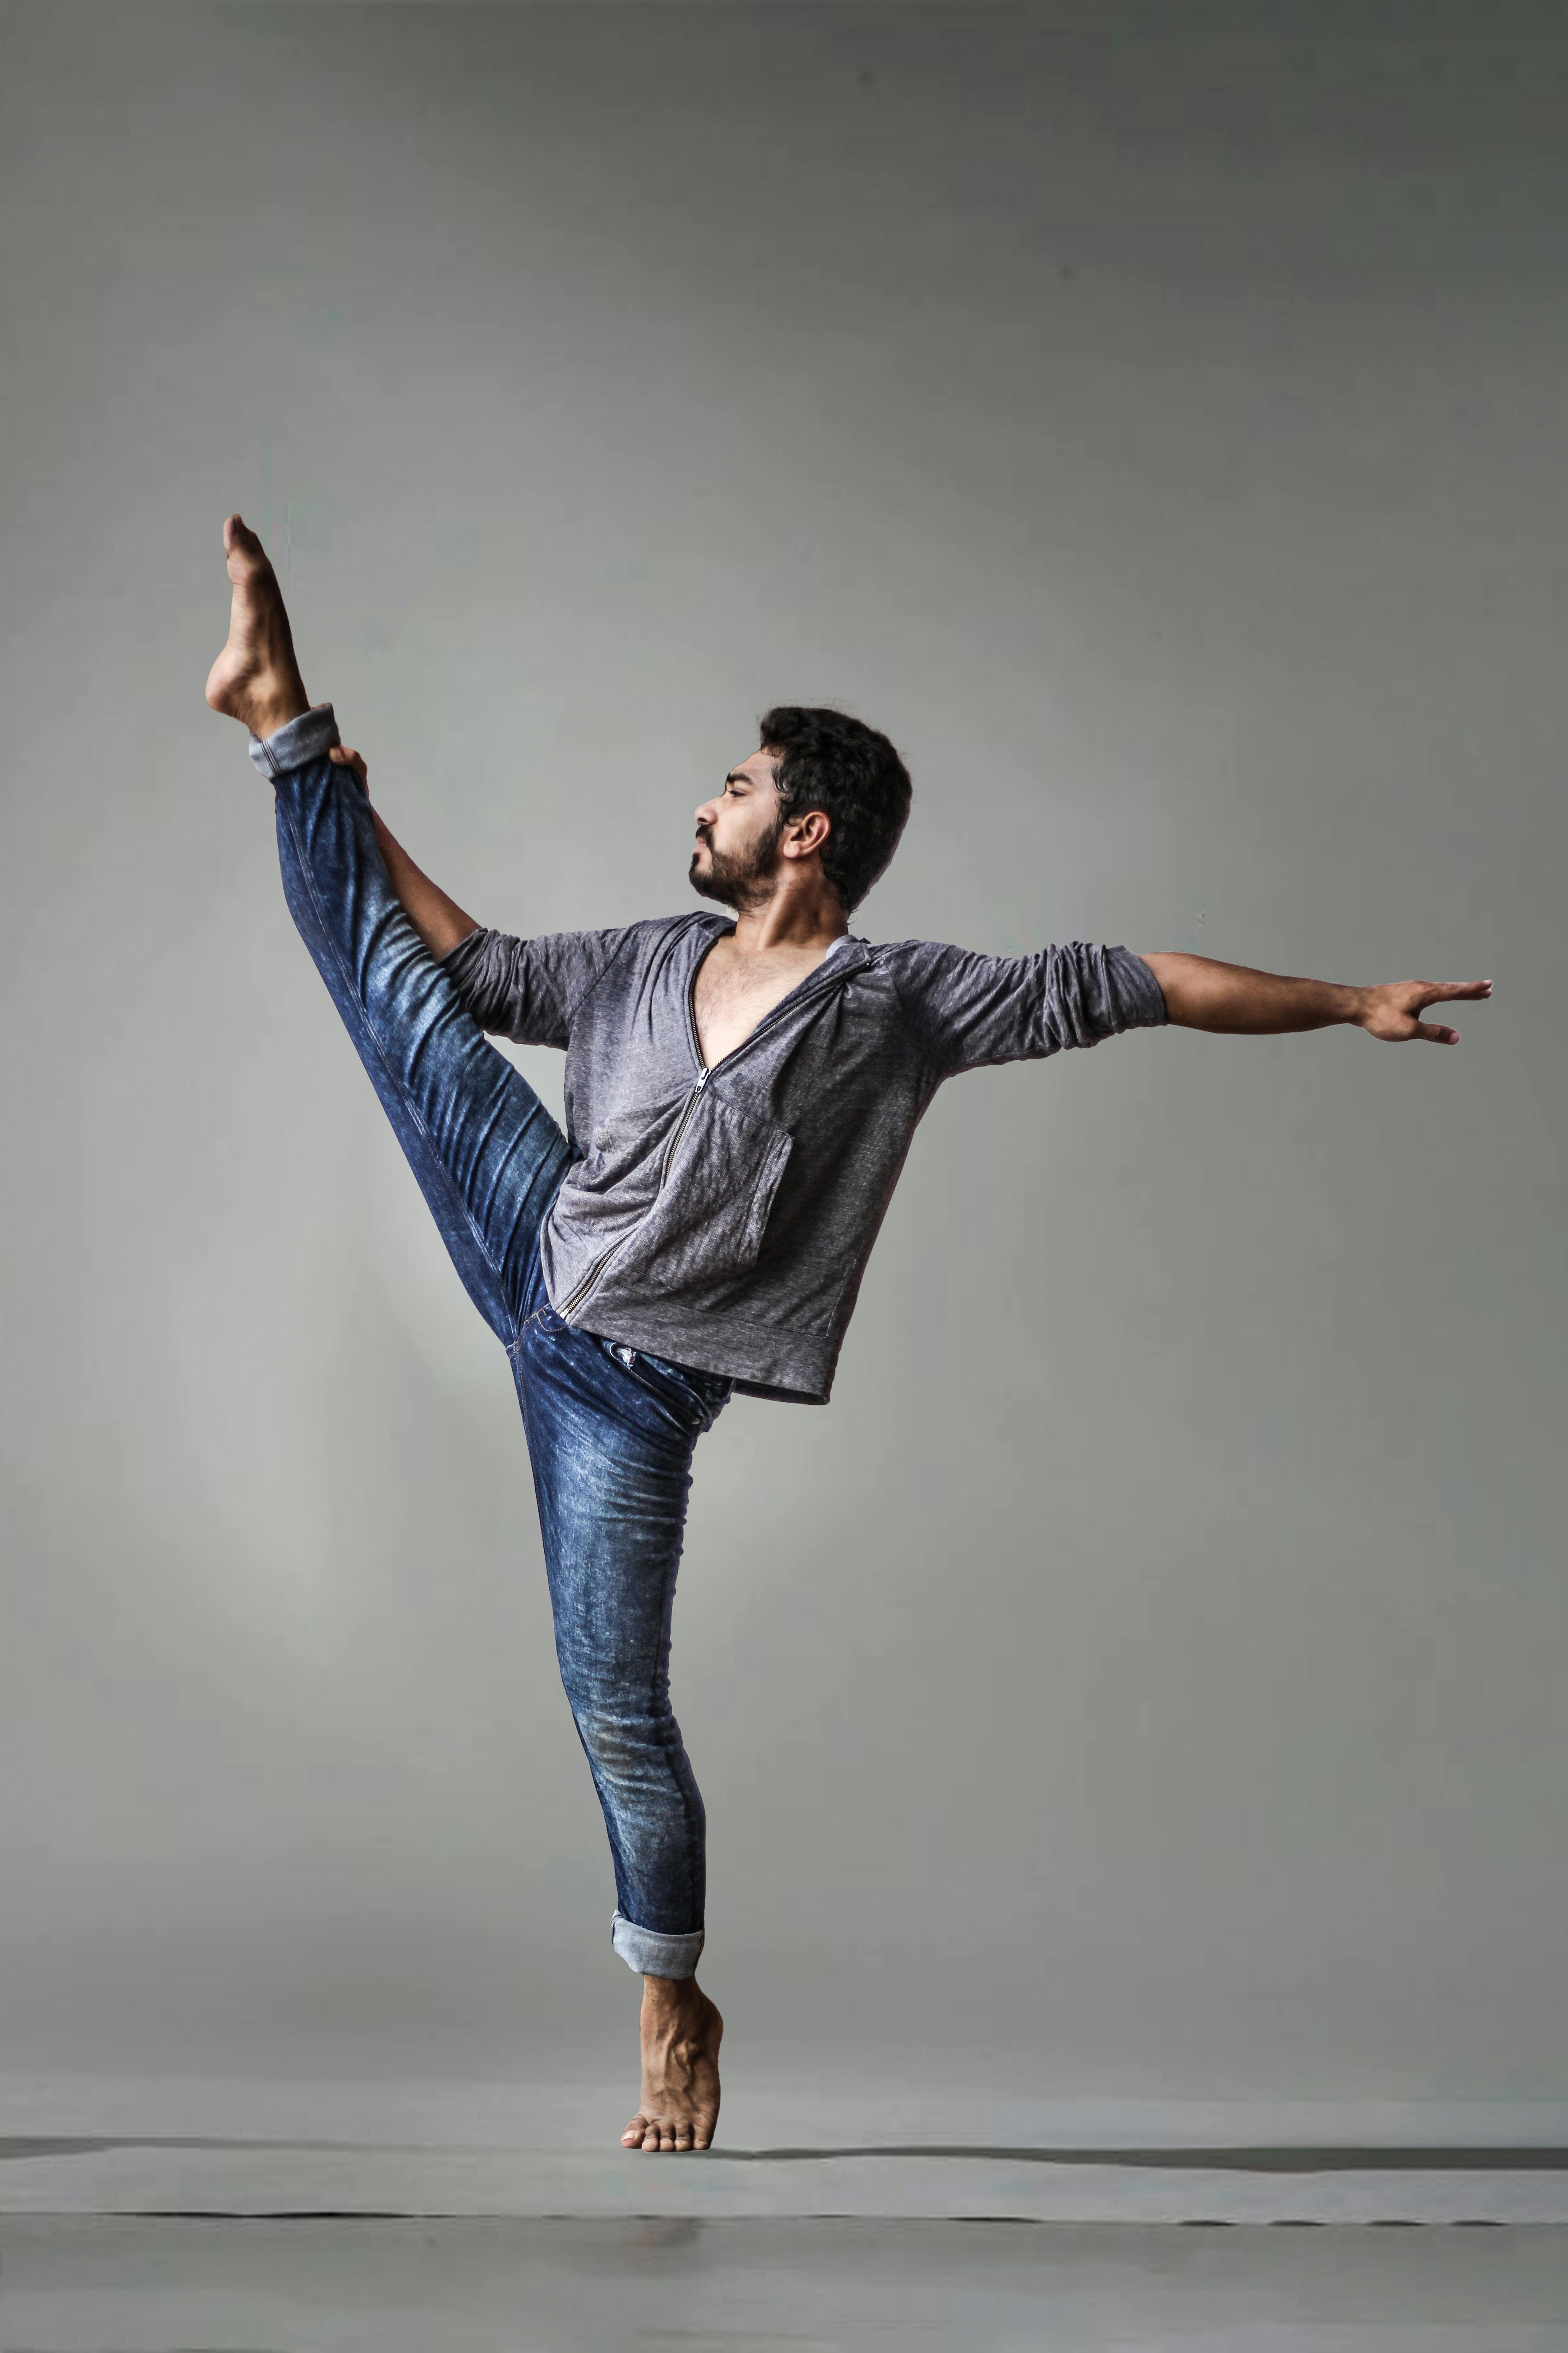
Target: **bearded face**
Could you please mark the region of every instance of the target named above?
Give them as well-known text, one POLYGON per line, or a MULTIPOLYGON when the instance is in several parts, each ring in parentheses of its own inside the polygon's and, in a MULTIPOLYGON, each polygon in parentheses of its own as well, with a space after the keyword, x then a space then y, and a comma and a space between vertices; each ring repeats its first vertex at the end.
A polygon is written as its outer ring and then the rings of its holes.
POLYGON ((779 869, 778 843, 783 823, 782 816, 763 839, 726 852, 700 839, 690 864, 689 880, 697 892, 738 911, 764 901, 779 869))
POLYGON ((724 790, 696 811, 697 843, 688 874, 694 890, 738 911, 764 902, 777 877, 780 863, 779 844, 784 820, 773 778, 773 762, 766 754, 758 754, 727 777, 724 790))

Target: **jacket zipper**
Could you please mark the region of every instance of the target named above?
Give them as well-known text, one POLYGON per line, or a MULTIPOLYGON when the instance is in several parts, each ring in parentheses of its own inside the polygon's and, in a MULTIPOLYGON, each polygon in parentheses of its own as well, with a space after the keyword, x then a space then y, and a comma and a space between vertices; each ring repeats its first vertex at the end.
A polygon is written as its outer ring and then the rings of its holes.
MULTIPOLYGON (((710 1074, 697 1048, 693 1007, 693 996, 696 975, 695 967, 686 992, 686 1008, 689 1039, 700 1073, 683 1108, 662 1160, 654 1204, 650 1204, 648 1215, 662 1193, 672 1158, 710 1074)), ((642 1219, 595 1261, 559 1312, 565 1321, 587 1297, 612 1258, 640 1227, 642 1219)))
MULTIPOLYGON (((710 1074, 708 1069, 704 1067, 685 1104, 664 1153, 654 1202, 645 1215, 650 1214, 664 1188, 673 1158, 710 1074)), ((584 1302, 611 1259, 639 1229, 643 1219, 631 1229, 596 1260, 560 1311, 563 1320, 569 1319, 573 1312, 584 1302)))
POLYGON ((695 967, 685 995, 689 1044, 700 1072, 664 1153, 655 1199, 642 1219, 605 1250, 595 1261, 558 1312, 566 1321, 586 1300, 613 1257, 638 1232, 662 1194, 673 1159, 702 1092, 712 1075, 745 1052, 765 1028, 780 1014, 787 998, 763 1018, 747 1038, 712 1066, 703 1065, 695 1027, 694 992, 697 971, 695 967))
POLYGON ((656 1196, 661 1193, 668 1176, 670 1166, 702 1092, 707 1084, 710 1073, 705 1067, 690 1093, 667 1146, 661 1165, 656 1196))

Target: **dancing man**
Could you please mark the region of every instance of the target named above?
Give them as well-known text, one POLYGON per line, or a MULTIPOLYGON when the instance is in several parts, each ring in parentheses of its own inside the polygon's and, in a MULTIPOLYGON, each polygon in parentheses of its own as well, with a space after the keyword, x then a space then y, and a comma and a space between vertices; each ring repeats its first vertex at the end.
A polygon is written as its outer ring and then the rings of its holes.
POLYGON ((342 744, 331 703, 309 703, 274 571, 237 514, 223 531, 232 596, 229 638, 207 679, 207 703, 248 727, 252 760, 273 786, 284 897, 374 1083, 470 1296, 508 1353, 530 1449, 562 1678, 604 1812, 616 1875, 612 1946, 642 1978, 640 2105, 621 2141, 649 2154, 709 2147, 718 2116, 721 2017, 694 1974, 704 1940, 704 1809, 668 1694, 671 1614, 694 1447, 732 1393, 824 1405, 866 1263, 917 1124, 942 1081, 974 1067, 1089 1046, 1128 1029, 1169 1023, 1224 1033, 1282 1032, 1352 1023, 1379 1039, 1457 1041, 1456 1030, 1418 1018, 1430 1002, 1489 995, 1490 982, 1348 987, 1265 973, 1194 955, 1073 943, 1008 959, 918 940, 873 945, 848 921, 892 857, 910 807, 910 779, 888 738, 837 711, 783 706, 765 714, 759 745, 697 810, 689 882, 731 915, 699 910, 603 931, 519 938, 480 926, 416 868, 370 805, 364 761, 342 744), (565 1050, 565 1134, 485 1032, 565 1050))

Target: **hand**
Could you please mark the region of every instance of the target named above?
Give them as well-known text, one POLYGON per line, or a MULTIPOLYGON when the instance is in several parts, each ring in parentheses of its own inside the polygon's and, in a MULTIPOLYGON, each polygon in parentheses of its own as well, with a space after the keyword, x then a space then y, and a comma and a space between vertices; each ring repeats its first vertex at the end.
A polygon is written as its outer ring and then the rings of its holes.
POLYGON ((1416 1038, 1448 1043, 1458 1042, 1458 1031, 1443 1024, 1424 1022, 1416 1018, 1428 1005, 1440 1000, 1489 997, 1492 988, 1491 980, 1465 984, 1431 984, 1409 982, 1372 987, 1360 991, 1364 1005, 1357 1017, 1358 1024, 1377 1039, 1393 1041, 1416 1038))
POLYGON ((366 761, 356 750, 342 746, 330 747, 329 756, 334 764, 350 765, 368 799, 368 774, 366 761))

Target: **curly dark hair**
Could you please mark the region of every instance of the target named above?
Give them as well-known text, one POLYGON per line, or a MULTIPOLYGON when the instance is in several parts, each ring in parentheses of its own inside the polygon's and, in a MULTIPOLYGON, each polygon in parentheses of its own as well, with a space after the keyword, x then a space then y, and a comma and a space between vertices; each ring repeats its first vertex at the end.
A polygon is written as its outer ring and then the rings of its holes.
POLYGON ((762 716, 760 748, 775 755, 781 820, 818 808, 829 818, 831 828, 821 851, 822 871, 847 914, 861 902, 889 864, 909 815, 913 792, 909 774, 889 738, 852 716, 831 708, 776 706, 762 716))

